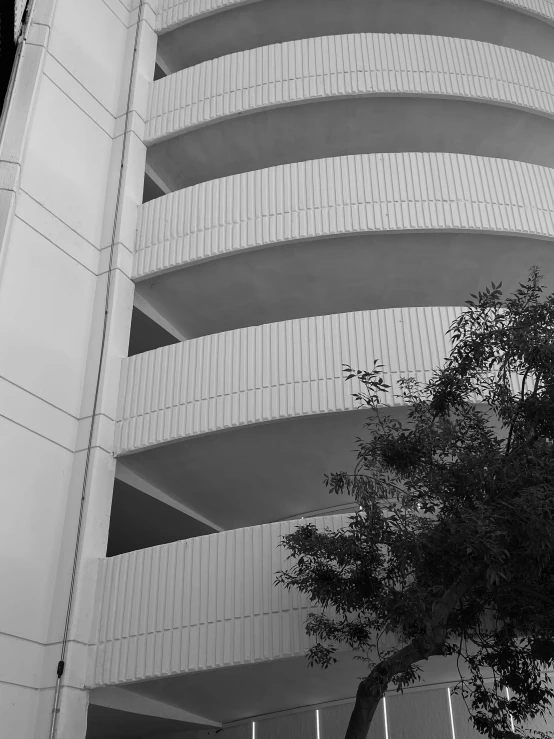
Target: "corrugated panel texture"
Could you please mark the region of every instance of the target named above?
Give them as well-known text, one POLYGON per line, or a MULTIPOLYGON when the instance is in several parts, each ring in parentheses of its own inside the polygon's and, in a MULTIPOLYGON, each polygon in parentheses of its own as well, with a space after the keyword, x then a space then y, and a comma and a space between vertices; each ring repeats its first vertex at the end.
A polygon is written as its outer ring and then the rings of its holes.
POLYGON ((256 739, 318 739, 316 731, 316 721, 315 710, 295 713, 269 719, 261 720, 256 722, 256 739))
MULTIPOLYGON (((394 711, 393 723, 398 729, 394 735, 390 729, 385 732, 383 702, 374 717, 366 739, 444 739, 482 739, 483 735, 478 733, 469 722, 469 715, 461 697, 452 694, 454 731, 449 725, 445 730, 444 708, 448 698, 447 688, 442 686, 428 691, 414 691, 407 689, 403 695, 393 694, 387 697, 387 715, 394 711), (434 717, 436 721, 429 734, 429 719, 434 717)), ((262 739, 259 730, 264 727, 263 739, 303 739, 313 737, 313 727, 317 725, 316 710, 312 709, 298 714, 287 714, 267 719, 256 721, 256 739, 262 739), (294 715, 301 715, 302 719, 294 721, 294 715)), ((343 739, 354 704, 350 702, 329 706, 319 709, 320 739, 343 739)), ((224 739, 250 739, 253 735, 251 721, 236 727, 224 727, 224 739)), ((204 739, 215 734, 216 730, 179 733, 179 739, 204 739)), ((554 724, 550 716, 547 721, 539 721, 526 727, 552 731, 554 724)))
POLYGON ((470 720, 470 716, 465 701, 459 693, 450 695, 452 710, 452 719, 454 723, 456 735, 455 739, 483 739, 483 735, 476 730, 470 720))
MULTIPOLYGON (((252 2, 256 2, 261 0, 159 0, 159 5, 157 19, 157 29, 159 33, 166 32, 179 25, 196 20, 202 17, 225 10, 236 5, 240 5, 252 2)), ((548 2, 548 0, 543 0, 543 2, 548 2)))
MULTIPOLYGON (((260 0, 160 0, 158 15, 157 28, 160 33, 166 32, 179 25, 196 20, 206 15, 229 9, 233 6, 260 0)), ((489 0, 496 4, 510 6, 514 9, 533 15, 549 22, 554 22, 554 0, 489 0)))
POLYGON ((210 181, 157 198, 140 207, 134 270, 135 279, 241 250, 290 241, 319 238, 351 233, 383 231, 475 231, 532 235, 548 239, 554 239, 554 170, 521 162, 465 155, 437 153, 400 153, 396 154, 363 154, 323 159, 278 166, 210 181))
MULTIPOLYGON (((460 693, 451 693, 451 701, 454 725, 455 725, 455 739, 482 739, 483 735, 477 732, 470 721, 468 709, 460 693)), ((539 716, 523 725, 516 724, 516 728, 522 728, 528 731, 533 731, 554 732, 554 715, 547 713, 544 718, 539 716)), ((549 672, 550 680, 553 673, 549 672)), ((551 708, 554 709, 554 704, 551 704, 551 708)), ((403 708, 403 704, 399 703, 403 708)))
POLYGON ((529 110, 550 116, 554 115, 554 63, 519 51, 476 41, 435 36, 383 34, 349 34, 306 39, 261 47, 211 60, 153 82, 145 140, 150 143, 221 119, 259 110, 324 98, 381 95, 408 95, 441 96, 491 102, 529 110))
MULTIPOLYGON (((100 561, 98 606, 99 620, 94 686, 129 682, 161 676, 302 655, 310 645, 303 625, 308 612, 314 608, 299 593, 274 586, 276 573, 287 567, 287 552, 280 545, 281 537, 295 529, 300 521, 288 521, 234 530, 137 551, 100 561)), ((311 519, 316 525, 337 530, 347 523, 348 515, 336 515, 311 519)))
POLYGON ((554 23, 554 4, 553 0, 488 0, 497 4, 504 4, 511 6, 515 9, 535 16, 550 23, 554 23))
POLYGON ((189 437, 246 425, 305 415, 354 410, 360 405, 352 396, 357 387, 344 381, 343 364, 366 370, 378 358, 386 367, 384 378, 392 388, 383 397, 384 402, 397 405, 398 377, 409 374, 424 382, 449 353, 450 342, 445 333, 462 308, 432 307, 428 308, 405 308, 357 312, 306 318, 246 328, 199 338, 130 357, 123 364, 115 449, 119 455, 189 437))
POLYGON ((392 695, 386 698, 387 721, 389 736, 394 739, 411 739, 414 735, 414 727, 417 727, 417 735, 429 739, 444 739, 452 736, 448 699, 448 693, 446 689, 436 689, 423 691, 408 692, 403 695, 392 695))
MULTIPOLYGON (((352 703, 348 703, 327 707, 319 710, 320 739, 343 739, 348 725, 354 704, 352 703)), ((384 712, 383 709, 384 705, 382 701, 373 719, 369 731, 367 735, 367 739, 389 739, 385 730, 384 712)), ((414 735, 409 739, 415 739, 414 735)), ((451 739, 447 737, 444 739, 451 739)))
MULTIPOLYGON (((252 731, 251 724, 243 724, 243 725, 225 728, 225 735, 224 739, 252 739, 252 731)), ((199 733, 199 739, 203 739, 200 731, 199 733)), ((217 729, 214 733, 217 733, 217 729)), ((180 739, 179 737, 176 739, 180 739)))

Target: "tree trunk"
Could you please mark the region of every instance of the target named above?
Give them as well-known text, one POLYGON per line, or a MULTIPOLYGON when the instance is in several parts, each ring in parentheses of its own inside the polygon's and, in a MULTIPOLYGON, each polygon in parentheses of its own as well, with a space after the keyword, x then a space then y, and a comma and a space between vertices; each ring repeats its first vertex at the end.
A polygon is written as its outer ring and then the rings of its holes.
POLYGON ((370 725, 378 705, 387 688, 390 681, 393 676, 403 671, 413 664, 436 653, 436 643, 425 639, 418 639, 387 657, 374 667, 368 676, 361 681, 357 691, 355 704, 347 730, 345 739, 366 739, 370 725))
POLYGON ((368 683, 371 679, 371 675, 360 683, 357 691, 355 704, 350 719, 345 737, 345 739, 366 739, 372 721, 380 701, 387 687, 388 682, 380 686, 376 684, 370 685, 368 683))
POLYGON ((412 665, 431 656, 441 654, 446 634, 446 621, 452 609, 477 578, 479 573, 473 572, 464 574, 433 606, 433 618, 428 626, 426 636, 418 638, 398 651, 390 655, 374 667, 368 676, 361 681, 357 690, 356 699, 347 730, 345 739, 367 739, 367 735, 377 707, 392 677, 402 672, 412 665))

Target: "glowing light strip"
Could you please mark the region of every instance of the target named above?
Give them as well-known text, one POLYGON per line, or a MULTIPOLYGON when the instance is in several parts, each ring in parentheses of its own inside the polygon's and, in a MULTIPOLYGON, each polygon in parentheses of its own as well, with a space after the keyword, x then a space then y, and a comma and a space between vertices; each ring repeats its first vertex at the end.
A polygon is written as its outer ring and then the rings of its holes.
POLYGON ((449 708, 450 717, 452 734, 452 739, 456 739, 455 727, 454 722, 452 703, 450 690, 449 686, 447 689, 449 708))
POLYGON ((386 699, 383 695, 383 707, 384 721, 385 739, 389 739, 388 726, 387 714, 386 705, 386 699))
MULTIPOLYGON (((515 729, 513 717, 511 713, 510 714, 511 730, 514 731, 515 731, 515 729)), ((506 689, 506 695, 508 700, 510 700, 510 695, 509 690, 506 686, 505 691, 506 689)))
POLYGON ((252 722, 252 739, 256 739, 256 722, 252 722))
POLYGON ((320 726, 319 713, 319 709, 316 709, 316 739, 320 739, 320 726))

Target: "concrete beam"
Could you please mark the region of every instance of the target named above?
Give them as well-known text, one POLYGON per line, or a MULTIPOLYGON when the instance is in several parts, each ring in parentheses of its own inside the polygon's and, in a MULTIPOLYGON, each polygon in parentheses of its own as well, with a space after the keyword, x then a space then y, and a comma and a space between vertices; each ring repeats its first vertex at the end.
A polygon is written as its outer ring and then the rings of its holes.
POLYGON ((172 74, 174 70, 170 66, 158 51, 156 58, 156 63, 165 74, 168 75, 172 74))
POLYGON ((147 163, 145 166, 145 174, 162 190, 165 195, 170 194, 172 191, 163 178, 147 163))
POLYGON ((352 501, 339 505, 326 507, 302 512, 293 516, 287 517, 279 520, 297 520, 315 517, 342 514, 346 514, 353 513, 358 508, 358 504, 352 501))
POLYGON ((194 714, 182 709, 151 698, 146 697, 124 689, 115 687, 107 687, 91 690, 89 696, 90 704, 112 709, 163 719, 178 721, 188 724, 187 728, 193 729, 198 728, 219 728, 222 724, 208 718, 194 714))
POLYGON ((125 483, 145 494, 150 496, 188 516, 210 527, 217 532, 223 531, 222 527, 216 524, 170 496, 153 485, 147 482, 134 472, 130 470, 120 461, 117 462, 115 477, 125 483))
POLYGON ((134 295, 134 306, 139 310, 177 339, 180 341, 186 341, 187 337, 177 329, 173 323, 166 318, 148 301, 139 293, 137 288, 134 295))

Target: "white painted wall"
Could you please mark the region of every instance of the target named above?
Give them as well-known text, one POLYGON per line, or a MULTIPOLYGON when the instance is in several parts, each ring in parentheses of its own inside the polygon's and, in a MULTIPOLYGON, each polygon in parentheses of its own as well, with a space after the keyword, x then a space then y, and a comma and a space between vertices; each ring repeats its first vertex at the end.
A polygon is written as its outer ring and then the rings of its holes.
MULTIPOLYGON (((112 453, 121 360, 126 354, 134 287, 131 279, 137 209, 140 202, 145 159, 144 132, 147 121, 148 93, 156 51, 154 0, 37 0, 0 146, 0 467, 2 471, 0 531, 0 715, 2 733, 14 739, 41 739, 48 735, 57 664, 60 653, 85 466, 89 469, 77 583, 57 737, 83 739, 86 720, 85 672, 99 558, 105 554, 114 466, 112 453), (105 329, 106 351, 90 457, 87 452, 108 285, 112 286, 105 329), (119 186, 122 194, 117 220, 115 211, 119 186)), ((536 208, 547 188, 532 190, 544 168, 510 164, 523 193, 520 201, 469 202, 494 232, 531 234, 552 240, 551 202, 536 208), (520 206, 518 221, 509 221, 515 205, 520 206)), ((224 0, 163 0, 160 30, 233 4, 224 0)), ((168 250, 168 235, 142 242, 141 273, 180 266, 194 257, 183 251, 176 264, 168 250)), ((499 0, 500 5, 519 9, 552 22, 551 5, 541 0, 499 0)), ((545 86, 538 111, 552 115, 550 87, 545 86)), ((524 98, 524 86, 512 89, 514 106, 533 107, 524 98)), ((248 249, 261 244, 245 240, 232 247, 223 238, 226 248, 248 249)), ((164 206, 190 196, 179 193, 164 199, 164 206)), ((495 180, 507 178, 508 166, 495 170, 495 180)), ((154 204, 148 212, 162 218, 154 204)), ((169 224, 183 228, 180 219, 169 224)))
MULTIPOLYGON (((3 735, 16 739, 48 737, 54 686, 64 624, 103 321, 116 188, 118 184, 131 64, 136 36, 139 0, 37 0, 0 146, 0 464, 2 471, 0 531, 0 719, 3 735)), ((88 632, 87 609, 80 592, 89 593, 94 572, 88 564, 105 553, 114 467, 111 452, 116 392, 100 392, 100 415, 93 440, 83 533, 82 558, 61 705, 58 736, 74 739, 84 736, 87 697, 83 689, 88 632)), ((155 58, 154 14, 148 4, 141 14, 138 61, 131 101, 136 112, 130 121, 135 131, 127 135, 127 165, 123 174, 122 220, 112 277, 112 302, 107 328, 107 358, 103 384, 117 388, 120 359, 126 354, 133 290, 129 269, 137 205, 141 202, 145 150, 141 140, 146 101, 155 58)))

